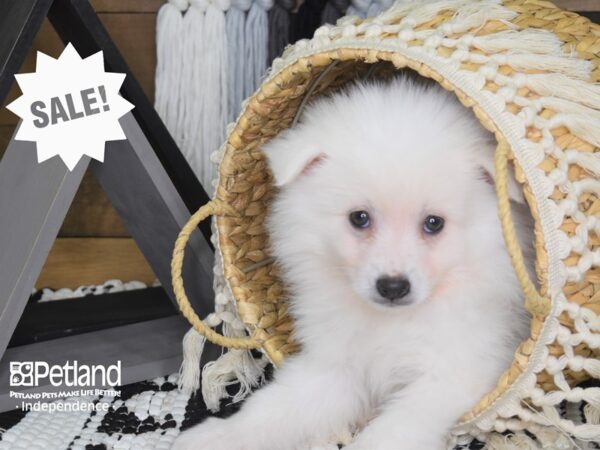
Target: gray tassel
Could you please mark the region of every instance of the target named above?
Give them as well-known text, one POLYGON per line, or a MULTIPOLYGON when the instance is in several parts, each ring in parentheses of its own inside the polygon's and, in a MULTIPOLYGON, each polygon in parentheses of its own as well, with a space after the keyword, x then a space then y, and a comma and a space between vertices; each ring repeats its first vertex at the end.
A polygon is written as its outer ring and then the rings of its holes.
POLYGON ((329 0, 326 5, 322 13, 321 19, 321 23, 326 24, 335 24, 338 19, 345 15, 350 3, 350 0, 329 0))
POLYGON ((269 12, 269 36, 268 57, 270 62, 275 58, 280 56, 286 46, 289 42, 290 36, 290 17, 291 11, 296 5, 296 0, 276 0, 272 8, 269 12))

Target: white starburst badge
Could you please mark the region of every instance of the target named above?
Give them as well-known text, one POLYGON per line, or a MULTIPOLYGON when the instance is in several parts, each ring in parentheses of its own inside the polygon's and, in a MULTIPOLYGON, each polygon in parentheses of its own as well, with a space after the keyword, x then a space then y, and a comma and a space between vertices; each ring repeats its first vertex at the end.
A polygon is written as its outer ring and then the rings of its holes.
POLYGON ((62 159, 69 170, 73 170, 82 156, 87 155, 102 162, 104 158, 105 141, 126 139, 118 119, 134 107, 118 94, 126 74, 104 72, 103 52, 99 52, 83 60, 72 45, 68 45, 57 60, 40 52, 37 53, 36 72, 15 75, 18 84, 24 94, 6 107, 20 117, 22 122, 15 137, 16 140, 36 142, 38 159, 40 163, 56 155, 62 159))

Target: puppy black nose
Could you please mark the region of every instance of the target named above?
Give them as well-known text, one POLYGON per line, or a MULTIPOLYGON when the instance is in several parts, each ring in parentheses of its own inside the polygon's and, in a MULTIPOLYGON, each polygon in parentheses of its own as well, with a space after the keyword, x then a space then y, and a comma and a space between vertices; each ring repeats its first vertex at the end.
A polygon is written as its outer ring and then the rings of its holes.
POLYGON ((388 276, 384 276, 377 279, 376 284, 377 290, 381 296, 392 301, 405 296, 410 292, 410 283, 407 278, 400 276, 392 277, 388 276))

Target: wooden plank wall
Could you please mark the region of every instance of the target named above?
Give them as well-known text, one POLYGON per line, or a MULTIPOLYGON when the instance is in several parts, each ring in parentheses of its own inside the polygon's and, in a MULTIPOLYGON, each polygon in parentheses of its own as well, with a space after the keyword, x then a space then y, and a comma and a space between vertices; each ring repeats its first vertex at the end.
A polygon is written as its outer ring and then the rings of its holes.
MULTIPOLYGON (((96 284, 112 278, 118 278, 126 281, 135 279, 150 283, 155 279, 152 271, 135 245, 117 214, 91 174, 87 174, 60 232, 60 237, 52 250, 45 268, 38 282, 38 287, 75 287, 82 284, 96 284)), ((155 24, 157 12, 165 0, 90 0, 150 100, 154 95, 154 71, 156 63, 155 24)), ((45 21, 20 72, 30 72, 35 70, 35 53, 39 50, 56 58, 64 47, 49 23, 45 21)), ((17 118, 3 107, 0 111, 0 156, 4 150, 14 130, 17 118)), ((583 11, 600 11, 600 0, 555 0, 556 4, 567 9, 583 11)), ((18 87, 14 86, 7 100, 11 101, 19 95, 18 87)))

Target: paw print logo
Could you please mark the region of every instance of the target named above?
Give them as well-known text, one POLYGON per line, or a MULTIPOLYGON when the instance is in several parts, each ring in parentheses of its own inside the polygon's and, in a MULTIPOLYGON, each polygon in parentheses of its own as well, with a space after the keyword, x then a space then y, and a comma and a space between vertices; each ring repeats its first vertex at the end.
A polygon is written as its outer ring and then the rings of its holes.
POLYGON ((34 366, 33 362, 10 362, 10 386, 34 386, 34 366))

